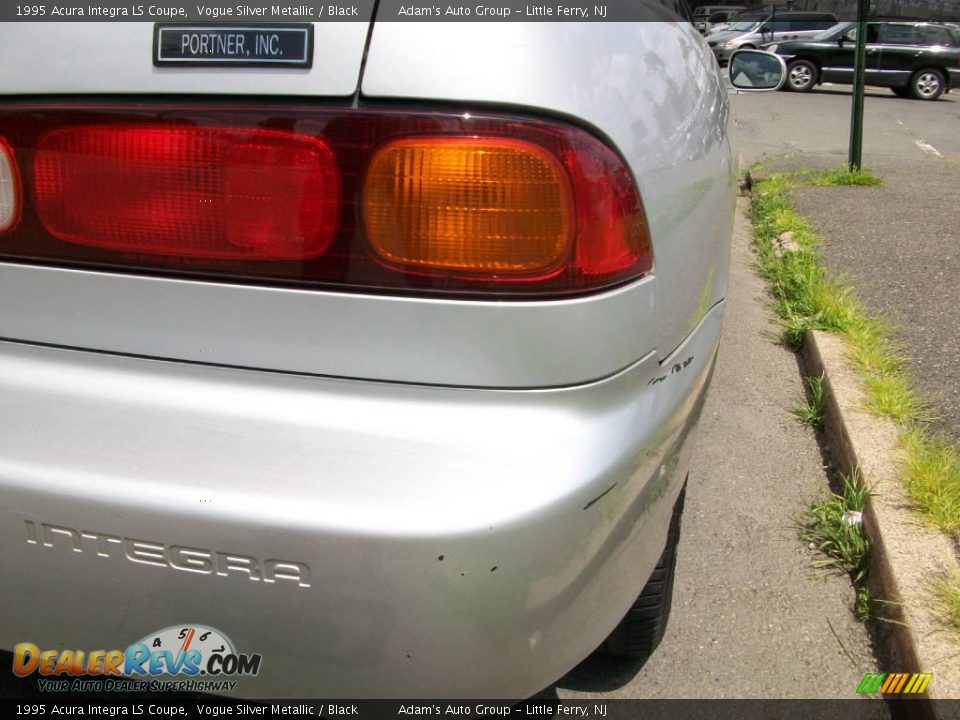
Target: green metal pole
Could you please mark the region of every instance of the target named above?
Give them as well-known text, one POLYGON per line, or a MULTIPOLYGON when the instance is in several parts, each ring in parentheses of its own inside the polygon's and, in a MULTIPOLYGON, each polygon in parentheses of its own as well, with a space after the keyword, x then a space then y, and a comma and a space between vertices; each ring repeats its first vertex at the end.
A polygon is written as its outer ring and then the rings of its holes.
POLYGON ((854 72, 853 97, 850 131, 850 140, 848 162, 851 171, 860 169, 862 156, 863 119, 866 43, 866 35, 867 29, 866 20, 869 9, 869 0, 859 0, 858 6, 854 72))

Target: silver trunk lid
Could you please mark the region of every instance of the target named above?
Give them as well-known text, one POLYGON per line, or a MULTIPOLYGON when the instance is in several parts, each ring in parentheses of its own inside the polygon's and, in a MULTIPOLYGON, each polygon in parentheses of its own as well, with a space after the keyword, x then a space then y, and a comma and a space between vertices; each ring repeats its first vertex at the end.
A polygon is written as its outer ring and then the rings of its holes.
MULTIPOLYGON (((604 292, 561 300, 483 301, 390 294, 369 294, 205 281, 0 261, 0 339, 163 359, 359 379, 489 388, 550 388, 587 383, 623 371, 657 347, 658 279, 656 274, 604 292)), ((150 102, 150 97, 184 96, 185 102, 215 95, 260 102, 265 95, 310 97, 320 104, 363 98, 357 93, 370 23, 314 23, 314 61, 311 69, 153 67, 153 23, 24 23, 0 28, 0 61, 0 80, 0 95, 23 104, 27 96, 45 96, 45 101, 89 96, 150 102)), ((380 88, 378 94, 417 100, 434 96, 472 110, 469 93, 389 93, 380 88)), ((563 47, 563 24, 545 23, 549 28, 525 22, 515 32, 545 35, 563 47)), ((450 30, 443 24, 434 24, 429 36, 435 44, 450 30)), ((489 58, 482 54, 463 61, 484 66, 489 58)), ((596 43, 604 34, 600 23, 590 31, 596 43)), ((527 86, 528 80, 513 79, 505 85, 527 86)), ((377 35, 374 31, 370 53, 376 55, 377 35)))
POLYGON ((178 67, 153 67, 153 22, 47 22, 27 23, 0 23, 0 44, 3 60, 0 64, 0 94, 121 94, 193 93, 212 94, 352 96, 357 89, 369 22, 314 23, 314 62, 310 69, 178 67))

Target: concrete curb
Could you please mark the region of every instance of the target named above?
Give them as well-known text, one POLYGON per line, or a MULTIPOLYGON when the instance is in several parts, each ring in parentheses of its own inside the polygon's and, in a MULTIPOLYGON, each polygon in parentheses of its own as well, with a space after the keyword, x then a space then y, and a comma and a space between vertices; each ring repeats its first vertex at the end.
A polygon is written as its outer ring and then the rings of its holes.
MULTIPOLYGON (((948 538, 941 533, 924 526, 914 511, 898 476, 898 466, 902 456, 898 441, 898 427, 890 421, 879 419, 864 410, 864 392, 861 380, 846 362, 844 342, 837 337, 820 331, 808 331, 805 336, 803 359, 807 375, 823 376, 827 404, 825 434, 833 460, 844 474, 852 475, 858 467, 872 494, 864 513, 864 527, 871 543, 871 590, 874 596, 894 602, 885 606, 890 643, 890 667, 882 669, 891 672, 934 672, 926 693, 927 700, 960 698, 960 667, 956 661, 958 643, 935 617, 929 583, 938 573, 958 569, 956 556, 948 538)), ((923 703, 922 716, 932 718, 943 716, 935 703, 923 703)))

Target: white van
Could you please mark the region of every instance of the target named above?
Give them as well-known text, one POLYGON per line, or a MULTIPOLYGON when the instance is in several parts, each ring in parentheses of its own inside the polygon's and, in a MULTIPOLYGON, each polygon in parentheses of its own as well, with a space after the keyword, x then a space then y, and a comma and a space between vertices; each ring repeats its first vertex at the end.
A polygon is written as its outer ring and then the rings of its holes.
POLYGON ((725 12, 729 13, 728 17, 747 9, 743 6, 739 5, 705 5, 694 9, 692 15, 692 21, 697 30, 704 34, 708 33, 709 27, 709 21, 712 15, 718 12, 725 12))
POLYGON ((758 12, 749 14, 743 14, 723 30, 707 36, 708 44, 721 65, 726 64, 734 50, 759 47, 763 44, 810 37, 830 28, 838 22, 835 15, 828 13, 806 12, 758 12))

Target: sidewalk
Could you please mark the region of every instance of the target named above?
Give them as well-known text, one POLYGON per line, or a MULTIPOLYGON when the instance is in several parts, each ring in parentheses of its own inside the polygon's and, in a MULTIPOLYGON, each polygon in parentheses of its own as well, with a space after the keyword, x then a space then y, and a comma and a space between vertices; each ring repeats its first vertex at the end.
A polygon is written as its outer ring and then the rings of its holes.
MULTIPOLYGON (((872 311, 892 320, 906 352, 916 388, 939 416, 932 428, 944 432, 960 443, 960 248, 960 162, 933 158, 913 162, 871 163, 871 170, 885 180, 882 187, 803 187, 793 195, 796 208, 811 221, 824 242, 821 254, 830 269, 841 274, 872 311)), ((800 158, 769 163, 769 171, 802 167, 836 167, 837 158, 805 154, 800 158)))
MULTIPOLYGON (((829 270, 839 275, 874 316, 881 314, 896 323, 896 339, 903 345, 914 386, 930 405, 931 428, 956 441, 960 440, 960 359, 955 350, 960 340, 960 326, 955 309, 960 293, 957 241, 960 237, 951 215, 960 174, 960 163, 937 162, 902 162, 897 166, 878 164, 873 169, 885 179, 883 187, 820 187, 804 184, 791 192, 792 204, 813 226, 823 243, 818 252, 829 270)), ((944 627, 932 588, 935 578, 957 576, 956 539, 931 529, 912 509, 914 502, 905 491, 900 478, 907 456, 897 441, 903 427, 865 412, 864 380, 847 364, 847 349, 839 338, 828 333, 807 331, 804 342, 805 372, 823 379, 826 399, 826 442, 840 471, 851 477, 859 471, 872 495, 864 508, 863 525, 871 544, 870 586, 874 596, 894 602, 879 615, 890 621, 892 667, 915 673, 936 671, 937 684, 926 692, 928 698, 960 697, 960 672, 953 661, 957 654, 956 636, 944 627)), ((769 162, 764 169, 766 173, 836 166, 835 158, 817 160, 807 155, 769 162)), ((938 465, 926 497, 952 498, 944 477, 948 465, 938 465)), ((946 707, 930 708, 931 717, 948 717, 946 707)))
MULTIPOLYGON (((953 92, 936 102, 901 100, 884 89, 871 88, 865 100, 863 164, 885 180, 883 187, 806 187, 794 194, 795 207, 812 222, 824 241, 822 256, 831 269, 844 275, 873 312, 884 313, 898 325, 918 391, 943 414, 939 428, 960 440, 960 331, 960 320, 954 310, 960 306, 960 93, 953 92)), ((768 157, 764 170, 841 167, 847 162, 851 100, 848 87, 834 87, 803 94, 782 92, 731 95, 735 121, 747 166, 768 157)))

